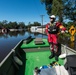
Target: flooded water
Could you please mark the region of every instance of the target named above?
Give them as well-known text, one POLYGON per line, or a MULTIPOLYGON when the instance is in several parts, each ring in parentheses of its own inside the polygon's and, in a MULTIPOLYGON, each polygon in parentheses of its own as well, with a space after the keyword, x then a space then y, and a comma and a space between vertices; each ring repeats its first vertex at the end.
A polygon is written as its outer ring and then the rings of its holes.
MULTIPOLYGON (((7 34, 0 34, 0 63, 7 55, 15 46, 20 40, 25 39, 29 36, 36 37, 40 37, 47 38, 47 36, 45 35, 33 33, 25 31, 20 31, 22 32, 10 32, 7 34)), ((60 39, 60 42, 76 50, 76 45, 75 44, 76 42, 69 42, 67 38, 67 41, 64 37, 63 39, 60 39)))
POLYGON ((20 40, 25 39, 29 36, 36 37, 43 37, 47 38, 47 36, 45 35, 40 34, 36 34, 24 31, 22 32, 11 32, 7 34, 0 34, 0 62, 5 58, 7 54, 11 51, 20 40))

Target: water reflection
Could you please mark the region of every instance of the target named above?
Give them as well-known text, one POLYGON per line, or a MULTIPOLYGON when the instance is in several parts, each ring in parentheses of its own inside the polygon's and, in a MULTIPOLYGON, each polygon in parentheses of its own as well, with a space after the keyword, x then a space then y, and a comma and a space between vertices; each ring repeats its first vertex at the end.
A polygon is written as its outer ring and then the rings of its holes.
POLYGON ((0 33, 2 34, 0 34, 0 38, 5 37, 3 38, 8 38, 13 36, 17 37, 19 35, 23 36, 24 34, 25 36, 25 31, 12 31, 14 32, 9 32, 5 34, 0 33))
MULTIPOLYGON (((25 31, 19 31, 17 32, 10 32, 6 34, 0 34, 0 62, 5 58, 7 54, 11 51, 20 40, 25 39, 29 36, 36 37, 42 37, 42 34, 37 33, 33 33, 25 31)), ((44 34, 43 37, 47 38, 46 34, 45 36, 44 34)))

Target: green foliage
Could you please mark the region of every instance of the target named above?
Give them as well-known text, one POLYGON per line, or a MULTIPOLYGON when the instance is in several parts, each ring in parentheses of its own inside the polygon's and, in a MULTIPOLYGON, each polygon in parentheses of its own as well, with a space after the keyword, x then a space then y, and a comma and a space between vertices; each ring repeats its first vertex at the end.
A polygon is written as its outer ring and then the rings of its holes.
POLYGON ((75 25, 76 25, 76 0, 40 0, 42 1, 40 2, 45 4, 48 15, 55 14, 53 15, 59 16, 59 21, 62 22, 63 22, 63 19, 66 19, 63 17, 67 17, 65 18, 71 20, 72 20, 75 25))
POLYGON ((63 19, 62 15, 63 13, 63 5, 62 0, 41 0, 42 3, 45 3, 47 12, 48 15, 55 14, 53 15, 59 16, 59 21, 61 21, 62 23, 63 19))
POLYGON ((29 22, 28 27, 35 26, 41 26, 41 23, 35 22, 32 24, 29 22))
POLYGON ((30 21, 27 26, 26 26, 24 22, 18 22, 20 23, 14 22, 9 21, 11 22, 6 21, 8 20, 2 20, 4 21, 0 22, 0 28, 1 28, 14 29, 23 29, 28 28, 32 26, 40 26, 41 24, 42 23, 34 22, 32 25, 30 21))
POLYGON ((1 28, 14 29, 25 28, 26 27, 24 23, 25 22, 18 22, 20 23, 14 22, 9 21, 11 22, 6 21, 8 20, 2 20, 4 21, 0 22, 0 28, 1 28))
POLYGON ((62 22, 63 20, 63 5, 62 0, 53 0, 52 5, 52 9, 51 14, 53 14, 57 16, 59 16, 59 21, 62 22))
POLYGON ((69 22, 67 23, 63 23, 63 24, 67 29, 68 31, 73 24, 74 28, 75 26, 73 22, 69 22))
POLYGON ((75 25, 76 23, 76 0, 63 0, 65 8, 64 6, 64 14, 66 17, 67 18, 68 18, 74 22, 75 25))
POLYGON ((60 15, 60 13, 59 12, 63 10, 62 1, 57 0, 53 0, 52 7, 52 9, 51 13, 56 15, 60 15))
POLYGON ((41 24, 37 22, 33 22, 35 23, 32 25, 37 26, 41 26, 41 24))
POLYGON ((16 27, 19 28, 26 28, 25 24, 23 23, 25 22, 19 22, 18 26, 16 27))

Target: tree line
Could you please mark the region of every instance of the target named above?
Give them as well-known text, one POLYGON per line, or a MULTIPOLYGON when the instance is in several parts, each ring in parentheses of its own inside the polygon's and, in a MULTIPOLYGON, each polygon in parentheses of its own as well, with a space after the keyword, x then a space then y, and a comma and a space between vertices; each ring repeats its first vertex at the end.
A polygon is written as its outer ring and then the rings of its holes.
MULTIPOLYGON (((35 22, 33 23, 29 22, 27 26, 24 22, 17 22, 19 23, 15 22, 10 22, 12 21, 8 22, 7 20, 2 20, 4 21, 0 21, 0 29, 4 28, 9 29, 26 29, 31 27, 32 26, 41 26, 41 23, 35 22)), ((74 23, 69 21, 68 23, 63 22, 62 24, 63 24, 68 30, 71 26, 72 25, 76 26, 73 24, 74 23)))
POLYGON ((10 22, 12 21, 8 22, 7 20, 2 20, 4 21, 0 21, 0 30, 1 28, 12 29, 22 29, 20 28, 24 29, 28 28, 32 26, 40 26, 41 24, 37 22, 34 22, 33 25, 30 21, 27 26, 24 22, 18 22, 18 24, 15 20, 15 22, 10 22))

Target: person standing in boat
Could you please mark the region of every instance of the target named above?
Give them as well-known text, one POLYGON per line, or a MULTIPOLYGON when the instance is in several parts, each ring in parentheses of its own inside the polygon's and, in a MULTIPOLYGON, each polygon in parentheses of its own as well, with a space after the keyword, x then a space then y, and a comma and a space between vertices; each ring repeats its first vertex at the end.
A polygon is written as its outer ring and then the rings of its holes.
POLYGON ((58 52, 57 54, 58 50, 58 32, 61 31, 59 32, 64 33, 66 29, 60 22, 55 22, 56 17, 54 16, 56 15, 52 15, 48 18, 50 18, 50 23, 46 24, 46 26, 45 31, 48 37, 48 41, 50 45, 51 55, 49 57, 50 60, 51 58, 55 57, 55 60, 58 61, 58 52))

